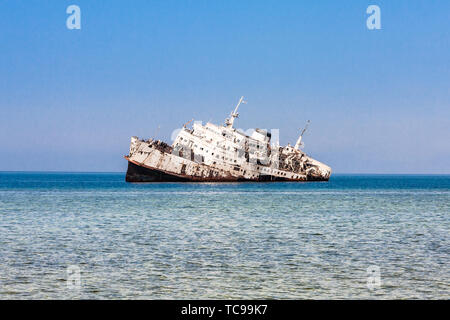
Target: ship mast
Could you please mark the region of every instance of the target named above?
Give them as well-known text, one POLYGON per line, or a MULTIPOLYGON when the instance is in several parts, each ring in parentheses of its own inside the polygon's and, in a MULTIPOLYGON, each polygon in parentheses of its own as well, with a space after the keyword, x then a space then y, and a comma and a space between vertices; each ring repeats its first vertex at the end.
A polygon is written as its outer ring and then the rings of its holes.
POLYGON ((309 125, 310 121, 309 119, 306 124, 304 129, 302 131, 295 145, 294 149, 295 149, 299 150, 300 148, 303 134, 305 133, 309 125))
POLYGON ((239 115, 239 113, 237 112, 240 105, 242 103, 246 104, 247 102, 245 101, 243 96, 242 95, 237 105, 236 106, 234 111, 230 114, 230 118, 227 118, 225 122, 226 126, 231 128, 232 126, 233 128, 234 121, 239 115))

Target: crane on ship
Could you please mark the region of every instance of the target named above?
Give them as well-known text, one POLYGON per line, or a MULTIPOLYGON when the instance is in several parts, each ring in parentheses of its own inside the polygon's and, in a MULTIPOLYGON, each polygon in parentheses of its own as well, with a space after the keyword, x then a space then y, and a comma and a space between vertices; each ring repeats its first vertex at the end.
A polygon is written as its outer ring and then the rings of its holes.
POLYGON ((233 112, 230 114, 230 118, 227 118, 225 121, 226 126, 232 128, 234 123, 235 118, 238 118, 239 114, 238 112, 237 112, 240 105, 242 104, 246 104, 248 102, 244 100, 244 96, 241 96, 241 97, 233 112))
POLYGON ((295 145, 294 149, 299 150, 300 150, 300 148, 302 144, 302 139, 303 135, 306 131, 310 123, 310 120, 308 120, 306 124, 304 129, 302 131, 295 145))

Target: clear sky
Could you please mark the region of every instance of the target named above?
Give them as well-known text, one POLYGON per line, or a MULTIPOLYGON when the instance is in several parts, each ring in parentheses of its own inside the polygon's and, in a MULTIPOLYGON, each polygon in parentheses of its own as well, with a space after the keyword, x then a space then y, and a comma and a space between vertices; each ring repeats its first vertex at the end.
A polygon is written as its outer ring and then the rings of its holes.
POLYGON ((0 6, 0 170, 125 171, 130 138, 134 135, 145 138, 156 136, 169 142, 172 131, 191 119, 223 123, 242 94, 249 102, 242 106, 235 124, 240 128, 280 128, 280 142, 294 144, 307 119, 311 120, 310 130, 304 136, 305 152, 342 173, 450 173, 450 1, 401 0, 389 1, 243 1, 150 1, 50 0, 46 1, 2 0, 0 6), (81 30, 68 30, 66 7, 76 3, 81 9, 81 30), (381 8, 381 30, 368 30, 366 8, 373 3, 381 8))

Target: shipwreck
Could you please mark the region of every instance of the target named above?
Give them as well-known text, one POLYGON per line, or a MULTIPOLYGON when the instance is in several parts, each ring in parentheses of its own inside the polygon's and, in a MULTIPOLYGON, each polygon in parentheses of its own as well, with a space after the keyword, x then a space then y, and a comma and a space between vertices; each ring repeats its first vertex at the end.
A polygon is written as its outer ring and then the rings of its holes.
POLYGON ((191 128, 186 127, 192 120, 182 127, 171 145, 159 140, 150 139, 144 140, 132 136, 129 153, 125 158, 128 162, 126 177, 126 182, 228 182, 251 181, 259 182, 264 181, 327 181, 332 173, 330 167, 310 157, 301 150, 302 138, 307 126, 301 133, 295 145, 280 146, 278 141, 271 141, 272 135, 266 130, 256 129, 248 135, 241 131, 234 128, 234 122, 238 115, 238 107, 245 102, 242 96, 234 110, 226 120, 224 125, 216 125, 208 122, 204 125, 196 121, 191 128))

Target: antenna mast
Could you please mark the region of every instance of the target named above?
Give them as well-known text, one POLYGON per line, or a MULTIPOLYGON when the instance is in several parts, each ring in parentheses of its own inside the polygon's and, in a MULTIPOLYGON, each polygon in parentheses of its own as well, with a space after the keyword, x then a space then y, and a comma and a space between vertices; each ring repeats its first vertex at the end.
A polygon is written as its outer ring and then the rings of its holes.
POLYGON ((182 128, 186 128, 186 127, 189 123, 193 121, 193 119, 190 120, 182 126, 184 127, 182 128))

